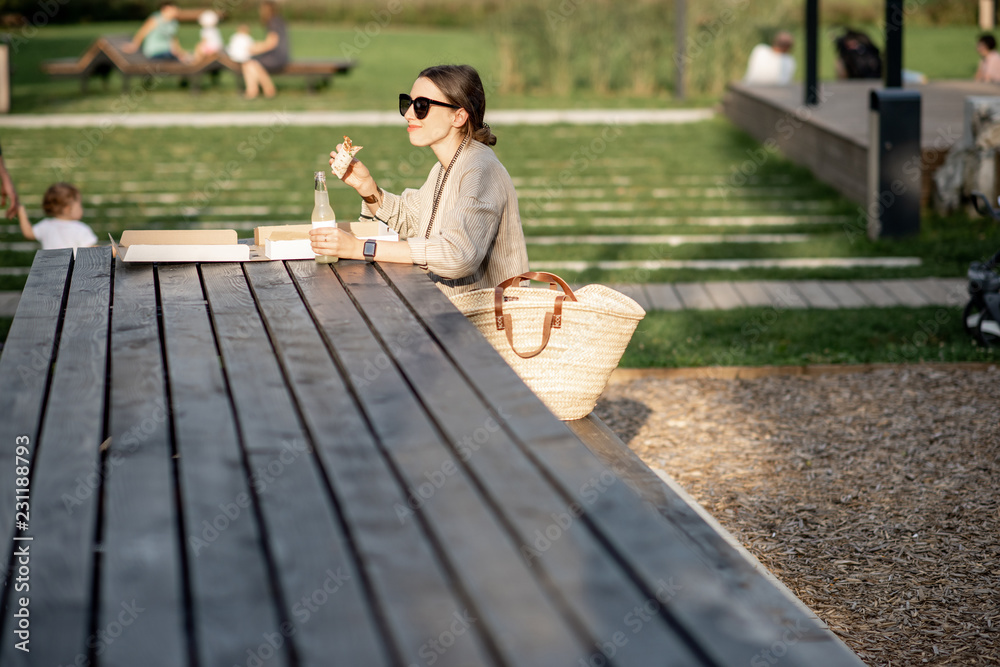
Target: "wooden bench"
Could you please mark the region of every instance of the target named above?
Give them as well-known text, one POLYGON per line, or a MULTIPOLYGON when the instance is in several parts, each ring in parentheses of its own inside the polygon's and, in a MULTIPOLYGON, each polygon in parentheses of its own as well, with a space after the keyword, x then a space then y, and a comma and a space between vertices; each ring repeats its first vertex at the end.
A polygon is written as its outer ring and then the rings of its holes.
POLYGON ((127 53, 121 48, 132 40, 126 35, 100 37, 79 59, 59 59, 42 62, 41 67, 44 72, 54 77, 80 78, 82 91, 86 92, 89 80, 97 75, 106 82, 111 72, 118 71, 122 77, 124 90, 129 91, 133 77, 160 79, 166 77, 177 77, 187 82, 192 92, 200 91, 203 76, 207 74, 216 77, 222 70, 237 71, 240 67, 223 52, 189 63, 173 60, 150 59, 140 53, 127 53))
MULTIPOLYGON (((130 88, 132 77, 177 77, 186 81, 194 93, 201 89, 202 79, 207 74, 215 81, 221 71, 230 71, 237 77, 238 85, 242 88, 241 65, 231 60, 224 51, 191 63, 172 60, 148 59, 140 53, 127 53, 121 48, 132 40, 126 35, 100 37, 78 58, 67 58, 44 61, 41 65, 42 71, 53 77, 79 78, 82 92, 87 92, 90 79, 97 77, 102 79, 106 88, 108 78, 113 71, 118 71, 123 77, 123 87, 126 91, 130 88)), ((357 63, 349 60, 302 60, 292 62, 272 76, 296 76, 304 78, 308 92, 314 92, 330 84, 334 75, 348 73, 357 63)))
POLYGON ((299 76, 305 79, 307 91, 314 92, 331 85, 334 75, 345 75, 356 66, 356 62, 348 60, 299 60, 290 62, 282 71, 273 74, 272 76, 299 76))
POLYGON ((331 267, 310 261, 139 265, 113 260, 108 248, 38 251, 0 359, 0 495, 10 502, 0 514, 0 571, 14 574, 2 589, 0 660, 5 666, 87 664, 168 666, 253 664, 284 665, 406 665, 740 665, 851 666, 862 664, 832 633, 787 600, 704 526, 685 504, 635 491, 644 467, 594 420, 568 425, 557 420, 417 267, 343 260, 331 267))
MULTIPOLYGON (((307 93, 314 93, 325 87, 332 85, 332 80, 335 75, 344 75, 350 72, 356 65, 356 61, 346 60, 297 60, 288 63, 281 71, 271 72, 271 78, 284 77, 302 77, 305 81, 307 93)), ((236 69, 237 87, 244 88, 244 83, 241 71, 236 69)))

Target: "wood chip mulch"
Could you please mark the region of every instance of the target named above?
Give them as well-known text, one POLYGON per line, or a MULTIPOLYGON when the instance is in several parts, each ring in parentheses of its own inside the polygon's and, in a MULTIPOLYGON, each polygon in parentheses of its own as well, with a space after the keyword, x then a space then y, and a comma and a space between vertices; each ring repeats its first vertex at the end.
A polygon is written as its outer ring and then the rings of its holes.
POLYGON ((1000 372, 996 367, 974 371, 902 366, 893 369, 835 375, 770 377, 748 380, 686 379, 641 379, 608 387, 597 413, 648 465, 664 469, 843 639, 869 666, 1000 665, 1000 372))

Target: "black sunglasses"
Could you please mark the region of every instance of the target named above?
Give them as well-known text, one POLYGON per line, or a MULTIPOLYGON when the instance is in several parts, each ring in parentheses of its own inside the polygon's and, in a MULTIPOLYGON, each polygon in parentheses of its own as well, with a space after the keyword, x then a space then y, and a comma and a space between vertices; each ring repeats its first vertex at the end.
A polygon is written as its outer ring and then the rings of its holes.
POLYGON ((422 119, 426 118, 431 105, 435 105, 455 109, 459 109, 462 107, 434 100, 424 97, 420 97, 413 99, 407 94, 399 94, 399 113, 404 116, 412 104, 417 119, 422 119))

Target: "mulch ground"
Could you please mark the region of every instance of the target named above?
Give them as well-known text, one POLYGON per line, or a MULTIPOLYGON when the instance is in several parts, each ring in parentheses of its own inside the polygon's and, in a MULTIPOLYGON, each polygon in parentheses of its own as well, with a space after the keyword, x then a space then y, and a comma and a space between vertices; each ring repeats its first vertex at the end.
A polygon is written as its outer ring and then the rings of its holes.
POLYGON ((609 386, 597 412, 651 467, 663 468, 824 621, 870 666, 1000 665, 1000 372, 996 368, 974 371, 902 366, 894 369, 813 377, 791 376, 743 380, 691 379, 643 379, 609 386))

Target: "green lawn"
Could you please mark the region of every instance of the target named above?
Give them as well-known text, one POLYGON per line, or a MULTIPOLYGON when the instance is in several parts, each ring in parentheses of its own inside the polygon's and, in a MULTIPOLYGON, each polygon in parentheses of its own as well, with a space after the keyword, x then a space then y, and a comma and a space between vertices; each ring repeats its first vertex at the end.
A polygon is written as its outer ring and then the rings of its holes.
MULTIPOLYGON (((278 80, 280 95, 273 101, 261 99, 248 102, 238 96, 233 76, 223 73, 218 84, 194 96, 174 79, 166 79, 140 105, 139 111, 318 110, 394 109, 399 92, 408 92, 416 74, 424 67, 444 63, 468 63, 481 71, 492 108, 606 107, 660 107, 669 102, 665 97, 641 97, 584 93, 562 98, 550 96, 498 96, 498 55, 490 31, 388 26, 372 36, 357 32, 356 27, 291 24, 290 37, 294 59, 354 59, 359 65, 347 75, 335 77, 333 85, 316 95, 308 94, 301 78, 284 78, 278 80)), ((95 78, 87 95, 81 95, 76 80, 50 80, 38 67, 44 59, 78 57, 99 35, 132 34, 139 24, 115 23, 46 27, 30 40, 16 42, 11 58, 14 67, 12 102, 13 113, 110 112, 122 93, 121 79, 113 74, 106 91, 95 78)), ((189 49, 197 42, 197 26, 181 25, 180 42, 189 49)), ((678 106, 707 105, 713 100, 694 99, 678 106)), ((232 26, 221 26, 225 39, 232 31, 232 26)), ((258 39, 263 37, 260 26, 251 27, 258 39)))
MULTIPOLYGON (((437 62, 469 61, 483 71, 493 107, 665 106, 670 100, 586 94, 518 98, 496 94, 496 49, 488 30, 387 28, 356 54, 361 66, 318 95, 307 95, 298 82, 286 84, 277 100, 245 103, 225 77, 219 87, 194 96, 168 80, 149 94, 123 94, 115 78, 108 90, 81 96, 73 82, 49 82, 36 69, 42 58, 78 55, 99 34, 130 32, 137 26, 119 24, 45 28, 15 53, 14 106, 17 113, 268 109, 275 112, 268 127, 130 129, 122 127, 1 131, 5 157, 33 219, 39 219, 41 193, 55 180, 69 180, 84 191, 85 217, 102 239, 128 228, 233 227, 248 237, 255 225, 306 221, 312 206, 312 171, 325 168, 329 151, 346 133, 365 148, 360 156, 391 192, 420 185, 431 165, 432 153, 410 147, 402 127, 285 127, 281 111, 304 109, 393 109, 397 92, 408 89, 416 69, 437 62)), ((732 177, 760 145, 721 119, 684 126, 500 126, 497 152, 516 183, 532 266, 568 260, 649 260, 874 257, 919 257, 921 266, 899 269, 643 269, 559 271, 577 283, 762 279, 842 279, 964 275, 968 263, 1000 248, 1000 225, 959 215, 941 219, 927 214, 919 238, 872 243, 858 233, 860 208, 778 155, 768 155, 748 183, 732 177), (664 237, 723 236, 726 242, 621 242, 639 235, 664 237), (582 235, 599 236, 605 243, 580 243, 582 235), (732 235, 749 236, 755 242, 736 242, 732 235)), ((953 312, 931 341, 906 349, 906 339, 930 312, 902 308, 898 311, 785 311, 750 343, 744 326, 766 311, 652 313, 641 325, 623 363, 632 366, 978 359, 991 358, 969 344, 953 312)), ((966 77, 975 64, 973 28, 911 28, 907 34, 908 65, 933 77, 966 77)), ((296 57, 339 57, 357 34, 350 28, 293 25, 296 57)), ((34 251, 12 224, 0 225, 0 267, 29 267, 34 251)), ((356 194, 334 182, 330 198, 340 218, 354 217, 359 209, 356 194)), ((20 289, 24 275, 0 275, 0 289, 20 289)), ((181 39, 192 44, 195 32, 185 26, 181 39)))
POLYGON ((1000 362, 1000 349, 978 347, 963 331, 960 309, 932 307, 928 308, 908 308, 825 310, 778 310, 771 308, 749 308, 727 311, 652 312, 640 323, 621 362, 622 367, 673 367, 936 362, 1000 362))
MULTIPOLYGON (((628 282, 762 278, 857 278, 964 275, 968 263, 1000 248, 1000 225, 959 215, 942 220, 929 215, 919 238, 873 243, 856 233, 860 209, 802 169, 773 154, 763 163, 752 181, 735 187, 729 177, 757 144, 722 119, 682 126, 518 126, 498 127, 497 152, 517 184, 532 264, 567 260, 752 259, 799 257, 920 257, 923 265, 909 268, 696 270, 692 269, 562 271, 573 281, 628 282), (740 235, 758 239, 760 234, 785 236, 785 242, 623 244, 621 239, 636 236, 740 235), (565 242, 543 245, 530 243, 532 237, 565 237, 565 242), (579 244, 581 233, 610 240, 599 244, 579 244)), ((401 127, 300 128, 284 125, 277 111, 269 128, 110 128, 25 130, 4 137, 4 154, 33 220, 40 217, 40 194, 55 180, 71 180, 84 192, 85 217, 102 239, 130 228, 235 227, 246 237, 257 224, 306 221, 312 206, 312 171, 325 168, 329 151, 345 133, 366 148, 360 155, 388 191, 420 186, 431 165, 431 151, 410 147, 401 127)), ((15 226, 0 226, 0 263, 7 266, 29 266, 33 252, 11 243, 22 242, 15 226)), ((334 183, 330 199, 342 219, 358 214, 357 196, 347 187, 334 183)), ((0 288, 18 288, 24 277, 0 276, 0 288)))
MULTIPOLYGON (((348 55, 360 64, 349 75, 337 77, 332 88, 317 95, 307 95, 302 81, 290 78, 280 83, 281 93, 275 101, 257 100, 251 103, 239 99, 232 76, 222 76, 219 86, 194 97, 172 80, 165 80, 141 105, 140 111, 203 111, 257 109, 393 109, 397 93, 408 90, 414 75, 425 66, 447 62, 466 62, 479 68, 486 83, 492 108, 611 108, 713 105, 717 100, 697 97, 678 103, 666 91, 647 97, 575 90, 567 94, 504 95, 500 90, 500 63, 494 28, 429 28, 389 25, 369 37, 355 26, 292 24, 290 30, 293 55, 297 58, 342 58, 348 55)), ((133 33, 138 23, 99 23, 70 26, 47 26, 30 39, 22 39, 17 32, 11 57, 14 69, 12 103, 14 113, 108 112, 122 93, 119 77, 113 75, 107 92, 95 81, 91 93, 81 97, 76 81, 50 81, 38 68, 44 59, 77 57, 100 35, 133 33)), ((974 26, 913 26, 908 26, 904 42, 906 67, 924 72, 932 79, 971 78, 978 60, 974 47, 978 29, 974 26)), ((833 78, 833 37, 837 29, 828 26, 821 30, 820 76, 826 79, 833 78)), ((197 41, 197 26, 181 25, 180 42, 189 48, 197 41)), ((800 36, 795 46, 801 80, 804 70, 804 40, 800 36)), ((222 25, 223 34, 227 38, 235 26, 222 25)), ((881 38, 874 29, 868 30, 877 42, 881 38)), ((254 25, 255 36, 262 37, 261 27, 254 25)))

